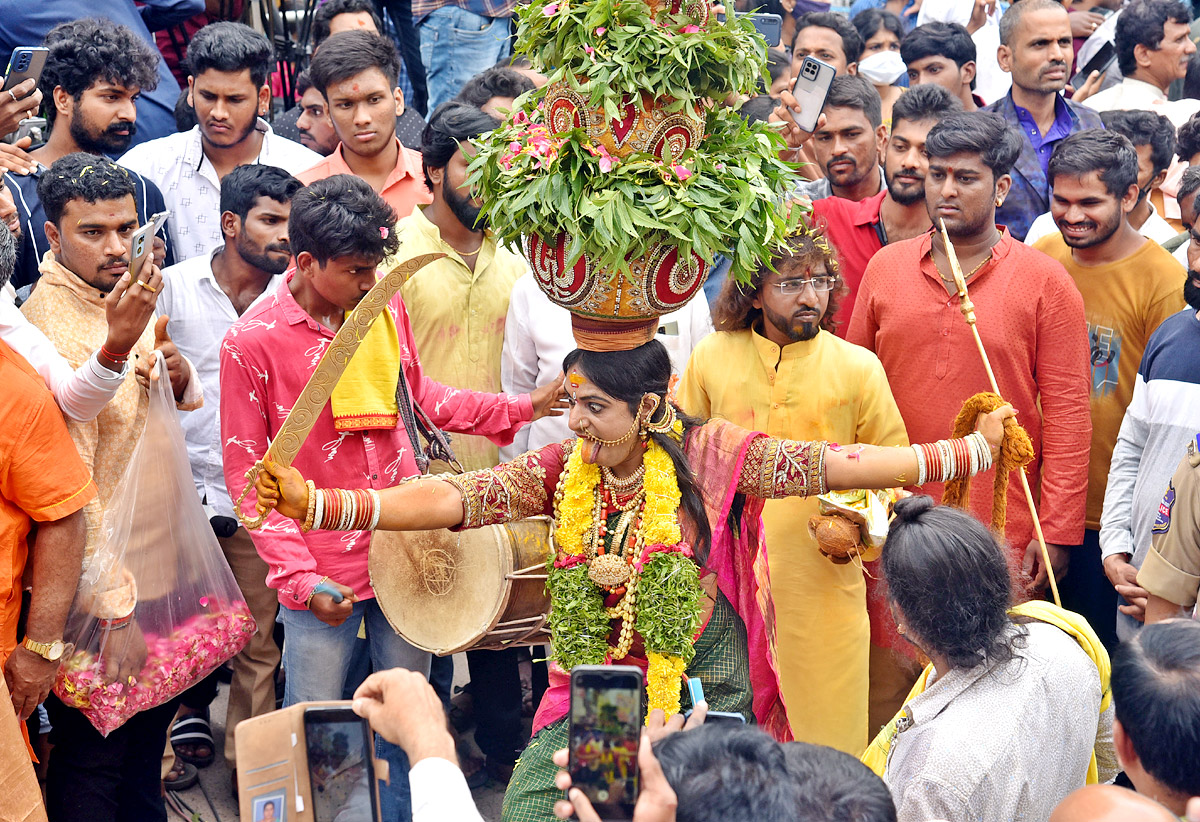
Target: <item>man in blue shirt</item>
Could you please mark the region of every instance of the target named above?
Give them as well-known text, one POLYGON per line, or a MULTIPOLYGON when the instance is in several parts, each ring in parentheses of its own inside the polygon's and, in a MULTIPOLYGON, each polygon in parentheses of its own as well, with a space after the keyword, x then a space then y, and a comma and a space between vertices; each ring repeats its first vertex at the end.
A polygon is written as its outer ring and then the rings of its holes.
POLYGON ((1048 162, 1056 144, 1077 131, 1104 127, 1098 113, 1086 107, 1067 100, 1060 95, 1070 76, 1073 58, 1072 32, 1067 12, 1057 0, 1026 0, 1010 7, 1001 19, 998 58, 1001 69, 1011 74, 1012 86, 1009 93, 987 108, 1015 125, 1022 137, 1022 151, 1011 172, 1013 182, 1006 199, 997 203, 996 222, 1006 225, 1014 238, 1024 240, 1034 219, 1049 210, 1048 162))
MULTIPOLYGON (((55 0, 51 2, 32 2, 28 0, 0 0, 0 60, 6 66, 14 48, 21 46, 38 46, 49 31, 59 24, 81 18, 102 17, 129 28, 157 52, 157 47, 151 32, 170 27, 204 11, 205 0, 145 0, 140 8, 131 0, 55 0)), ((156 88, 145 93, 138 101, 138 130, 132 141, 134 145, 176 132, 174 109, 181 89, 162 60, 157 67, 158 83, 156 88)))

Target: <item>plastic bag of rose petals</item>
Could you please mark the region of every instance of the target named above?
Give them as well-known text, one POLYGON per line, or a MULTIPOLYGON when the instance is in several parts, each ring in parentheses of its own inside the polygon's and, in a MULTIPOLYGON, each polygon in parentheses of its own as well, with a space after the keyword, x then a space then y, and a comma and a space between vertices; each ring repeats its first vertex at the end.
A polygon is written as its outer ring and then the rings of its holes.
POLYGON ((103 540, 86 565, 67 623, 65 638, 71 644, 64 656, 53 691, 65 704, 80 709, 105 737, 136 713, 164 703, 196 683, 243 648, 257 629, 197 496, 164 360, 160 353, 150 378, 149 405, 144 431, 134 447, 126 472, 106 505, 103 540))

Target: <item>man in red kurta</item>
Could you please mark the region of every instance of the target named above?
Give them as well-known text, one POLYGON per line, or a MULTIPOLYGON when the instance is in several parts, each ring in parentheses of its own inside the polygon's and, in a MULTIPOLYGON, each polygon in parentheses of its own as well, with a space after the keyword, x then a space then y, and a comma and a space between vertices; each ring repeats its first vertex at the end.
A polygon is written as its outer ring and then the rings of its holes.
MULTIPOLYGON (((1060 263, 1018 242, 994 222, 996 204, 1008 193, 1010 168, 1020 149, 1019 137, 996 114, 972 113, 947 116, 927 137, 926 205, 934 224, 944 218, 967 281, 980 332, 1003 398, 1014 406, 1036 452, 1027 472, 1056 570, 1065 571, 1066 548, 1082 543, 1091 427, 1089 411, 1089 345, 1081 295, 1060 263)), ((935 232, 885 246, 867 265, 846 339, 875 351, 882 362, 912 442, 947 436, 962 405, 973 394, 991 390, 982 361, 959 307, 940 234, 935 232)), ((1009 482, 1006 536, 1012 561, 1037 577, 1035 588, 1047 582, 1018 475, 1014 471, 1009 482)), ((990 522, 992 473, 974 477, 970 508, 983 522, 990 522)), ((890 620, 873 620, 873 642, 892 630, 890 620)), ((942 483, 927 482, 920 490, 939 499, 942 483)), ((882 596, 878 590, 868 592, 878 607, 882 596)), ((886 616, 877 606, 874 616, 886 616)))

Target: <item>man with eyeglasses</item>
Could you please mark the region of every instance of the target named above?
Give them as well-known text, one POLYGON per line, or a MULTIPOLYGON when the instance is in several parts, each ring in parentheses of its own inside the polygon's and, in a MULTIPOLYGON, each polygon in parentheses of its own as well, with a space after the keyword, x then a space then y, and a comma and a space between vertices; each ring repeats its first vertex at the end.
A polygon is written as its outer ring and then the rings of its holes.
MULTIPOLYGON (((904 425, 881 363, 872 353, 829 333, 843 288, 835 252, 818 229, 809 228, 789 238, 787 250, 757 270, 749 287, 727 280, 712 312, 717 333, 706 336, 695 348, 679 385, 676 400, 685 412, 705 418, 718 417, 773 436, 804 440, 819 439, 846 444, 907 445, 904 425)), ((816 498, 767 501, 763 514, 776 619, 780 681, 792 731, 797 740, 830 746, 859 755, 867 742, 871 630, 867 610, 865 581, 860 563, 836 563, 821 554, 806 525, 818 509, 816 498)))

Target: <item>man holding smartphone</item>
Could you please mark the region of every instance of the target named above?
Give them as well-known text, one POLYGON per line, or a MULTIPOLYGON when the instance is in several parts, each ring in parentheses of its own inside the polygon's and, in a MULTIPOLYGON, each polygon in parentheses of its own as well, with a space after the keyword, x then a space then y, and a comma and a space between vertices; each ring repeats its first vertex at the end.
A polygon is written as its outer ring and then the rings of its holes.
MULTIPOLYGON (((21 221, 22 237, 12 284, 19 289, 33 284, 38 279, 38 267, 49 246, 45 232, 46 214, 37 193, 38 182, 50 166, 61 157, 76 152, 114 156, 126 151, 138 130, 136 102, 144 90, 153 89, 158 82, 155 67, 161 58, 129 29, 103 19, 91 18, 60 24, 47 35, 45 42, 49 49, 41 84, 49 91, 50 103, 44 112, 52 127, 48 142, 28 155, 34 164, 28 173, 7 172, 4 179, 13 188, 21 221)), ((154 183, 131 172, 134 179, 134 198, 139 224, 144 224, 152 214, 165 210, 163 195, 154 183)), ((168 232, 164 226, 155 245, 155 262, 162 266, 175 263, 168 232)))
MULTIPOLYGON (((83 363, 109 336, 104 297, 115 288, 128 287, 156 292, 161 285, 161 272, 151 261, 134 279, 130 274, 130 238, 138 227, 132 173, 97 155, 74 153, 55 162, 39 181, 39 194, 48 218, 47 235, 51 249, 42 262, 40 284, 22 310, 74 367, 83 363)), ((105 738, 80 712, 52 696, 45 702, 54 728, 50 739, 56 749, 49 765, 47 799, 51 820, 87 818, 96 822, 165 818, 160 777, 161 758, 176 700, 136 714, 105 738)), ((87 530, 84 560, 85 571, 104 538, 103 515, 124 473, 143 428, 149 397, 130 368, 114 398, 92 422, 69 422, 68 430, 98 489, 98 497, 83 509, 87 530)), ((148 326, 130 350, 109 352, 123 364, 131 358, 148 364, 157 349, 163 352, 175 400, 182 411, 197 407, 204 401, 192 369, 166 335, 163 317, 152 331, 148 326)), ((136 620, 122 630, 141 638, 136 620)))

